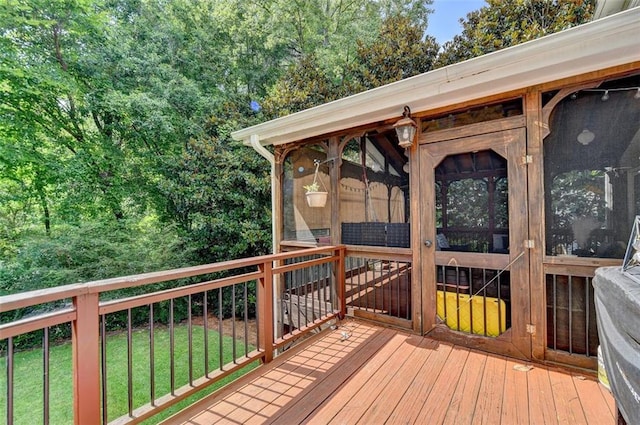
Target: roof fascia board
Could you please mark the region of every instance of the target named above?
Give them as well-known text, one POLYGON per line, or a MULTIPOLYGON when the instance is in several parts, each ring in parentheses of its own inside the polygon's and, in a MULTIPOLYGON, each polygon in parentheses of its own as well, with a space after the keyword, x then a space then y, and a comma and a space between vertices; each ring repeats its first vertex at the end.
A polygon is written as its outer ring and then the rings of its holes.
POLYGON ((621 13, 518 45, 412 77, 234 132, 231 137, 248 144, 252 135, 258 135, 263 145, 286 143, 399 117, 404 105, 409 105, 414 112, 439 108, 511 91, 640 60, 640 40, 637 36, 640 8, 634 8, 621 13))

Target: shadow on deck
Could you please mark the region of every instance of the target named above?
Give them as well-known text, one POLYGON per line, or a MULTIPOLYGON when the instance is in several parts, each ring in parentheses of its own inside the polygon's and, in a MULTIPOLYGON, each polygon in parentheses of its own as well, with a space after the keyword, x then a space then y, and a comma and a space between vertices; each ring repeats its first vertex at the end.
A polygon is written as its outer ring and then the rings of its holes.
POLYGON ((266 366, 258 369, 170 418, 163 423, 199 425, 219 423, 252 424, 274 423, 287 424, 309 423, 316 424, 341 423, 345 424, 468 423, 509 424, 615 424, 615 409, 613 397, 594 378, 536 364, 532 365, 500 356, 480 352, 360 321, 343 321, 338 329, 324 332, 282 355, 266 366))

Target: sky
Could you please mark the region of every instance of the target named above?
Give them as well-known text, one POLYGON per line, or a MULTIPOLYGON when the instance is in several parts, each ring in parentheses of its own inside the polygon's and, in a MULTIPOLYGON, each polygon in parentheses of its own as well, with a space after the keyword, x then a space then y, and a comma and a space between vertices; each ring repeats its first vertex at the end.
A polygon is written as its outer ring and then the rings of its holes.
POLYGON ((485 0, 435 0, 430 7, 436 11, 429 16, 429 22, 427 30, 428 34, 436 37, 437 42, 441 45, 450 40, 456 35, 462 33, 462 28, 459 22, 459 18, 466 18, 467 13, 478 9, 485 5, 485 0))

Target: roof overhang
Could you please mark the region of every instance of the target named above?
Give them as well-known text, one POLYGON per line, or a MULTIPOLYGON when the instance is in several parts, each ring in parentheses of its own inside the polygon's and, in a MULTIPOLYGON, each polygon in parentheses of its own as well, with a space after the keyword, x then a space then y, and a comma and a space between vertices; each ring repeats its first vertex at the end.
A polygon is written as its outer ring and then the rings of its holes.
POLYGON ((635 7, 640 6, 640 0, 598 0, 596 3, 596 8, 593 17, 594 20, 602 18, 622 11, 628 9, 635 7))
POLYGON ((400 117, 404 106, 408 105, 414 113, 449 106, 590 72, 640 61, 640 38, 638 32, 640 21, 640 8, 635 8, 515 46, 425 73, 283 117, 233 132, 232 137, 248 145, 252 136, 265 146, 283 144, 400 117))

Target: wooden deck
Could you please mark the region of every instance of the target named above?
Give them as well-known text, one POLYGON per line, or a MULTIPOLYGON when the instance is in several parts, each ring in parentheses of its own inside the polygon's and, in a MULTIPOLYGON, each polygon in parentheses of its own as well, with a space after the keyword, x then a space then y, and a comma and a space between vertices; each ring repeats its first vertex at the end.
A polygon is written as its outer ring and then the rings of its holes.
POLYGON ((528 364, 500 356, 483 353, 359 321, 350 320, 342 323, 338 329, 322 333, 226 388, 193 405, 165 422, 169 424, 203 425, 216 423, 235 424, 297 424, 301 423, 318 424, 463 424, 468 423, 499 424, 595 424, 600 425, 615 424, 615 407, 612 395, 592 377, 535 364, 528 364))

